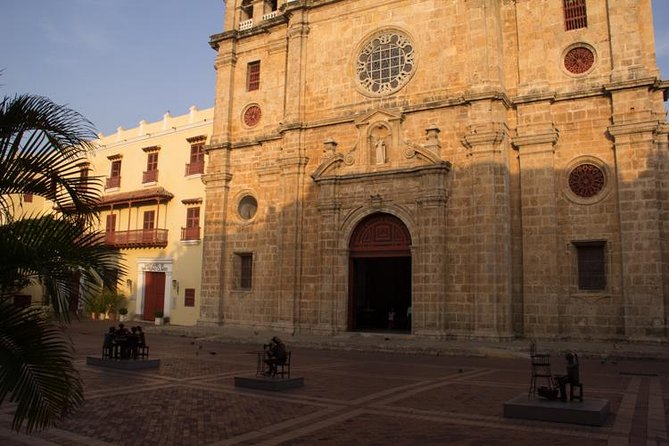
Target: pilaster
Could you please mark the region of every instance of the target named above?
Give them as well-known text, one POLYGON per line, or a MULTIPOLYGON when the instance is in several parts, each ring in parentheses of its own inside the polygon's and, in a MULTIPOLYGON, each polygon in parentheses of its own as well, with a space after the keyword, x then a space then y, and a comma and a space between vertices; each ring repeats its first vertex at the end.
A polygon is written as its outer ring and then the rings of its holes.
POLYGON ((662 129, 659 122, 651 121, 632 123, 627 120, 625 124, 614 124, 608 129, 614 140, 620 220, 620 241, 622 253, 622 266, 623 300, 625 327, 625 334, 630 340, 661 339, 666 331, 664 284, 662 273, 666 267, 663 263, 663 242, 664 222, 661 218, 661 202, 662 192, 658 187, 662 182, 662 171, 661 160, 667 156, 658 150, 664 146, 657 141, 657 132, 662 129))
POLYGON ((512 327, 511 306, 511 270, 510 185, 507 156, 508 144, 507 128, 505 123, 472 124, 461 142, 468 150, 470 170, 472 180, 471 197, 473 243, 471 256, 472 288, 474 293, 473 322, 473 331, 478 335, 487 336, 510 336, 512 327))
MULTIPOLYGON (((525 125, 511 141, 518 152, 520 164, 520 177, 522 236, 524 332, 526 336, 551 337, 560 334, 559 300, 558 249, 556 189, 557 184, 554 156, 555 145, 559 135, 551 124, 545 124, 533 127, 525 125)), ((528 113, 543 115, 547 112, 548 102, 541 107, 532 106, 531 110, 519 109, 519 114, 528 113)))

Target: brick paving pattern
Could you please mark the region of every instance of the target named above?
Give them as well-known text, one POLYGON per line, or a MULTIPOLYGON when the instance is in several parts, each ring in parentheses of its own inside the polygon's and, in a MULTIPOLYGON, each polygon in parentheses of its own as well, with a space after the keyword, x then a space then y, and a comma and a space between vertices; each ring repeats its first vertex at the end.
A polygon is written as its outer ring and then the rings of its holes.
MULTIPOLYGON (((217 342, 145 327, 153 358, 161 358, 160 369, 125 371, 86 366, 86 355, 100 355, 99 346, 106 324, 98 321, 75 322, 68 330, 77 348, 77 366, 84 380, 86 403, 74 414, 50 430, 29 435, 10 432, 11 405, 0 406, 0 444, 10 446, 41 445, 147 445, 268 445, 552 445, 635 446, 666 445, 669 414, 669 359, 581 359, 585 396, 610 399, 612 412, 605 426, 595 427, 503 418, 503 402, 529 389, 529 360, 517 354, 513 357, 481 357, 324 350, 302 346, 293 347, 293 376, 304 376, 305 387, 281 392, 252 391, 234 388, 234 376, 251 375, 255 372, 255 352, 261 345, 217 342)), ((562 356, 555 354, 554 373, 562 373, 562 356)))

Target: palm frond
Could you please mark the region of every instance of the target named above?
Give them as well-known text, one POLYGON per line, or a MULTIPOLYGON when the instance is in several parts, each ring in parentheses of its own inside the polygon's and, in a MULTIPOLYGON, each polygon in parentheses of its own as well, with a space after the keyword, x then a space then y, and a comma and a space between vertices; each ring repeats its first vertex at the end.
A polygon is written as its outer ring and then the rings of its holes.
MULTIPOLYGON (((81 166, 86 160, 85 155, 95 147, 91 142, 95 137, 93 125, 78 113, 64 106, 59 105, 44 97, 28 95, 23 95, 12 98, 4 98, 0 104, 0 173, 0 196, 11 194, 33 194, 44 197, 52 201, 65 213, 88 214, 92 213, 101 195, 101 177, 81 177, 81 166)), ((6 211, 6 203, 0 200, 0 205, 6 211)))
POLYGON ((20 309, 4 300, 0 300, 0 405, 9 397, 9 401, 17 404, 13 420, 12 429, 19 431, 25 423, 26 431, 49 427, 80 405, 83 400, 83 390, 80 376, 73 365, 73 355, 71 345, 57 325, 45 319, 37 308, 20 309))
POLYGON ((100 290, 103 285, 113 289, 117 283, 110 283, 113 278, 126 273, 120 252, 104 244, 104 234, 97 232, 90 232, 74 221, 55 218, 53 215, 42 215, 31 218, 24 218, 5 225, 0 225, 0 297, 6 297, 16 292, 16 284, 21 279, 43 284, 48 299, 58 317, 68 320, 68 309, 71 296, 78 295, 85 301, 100 290), (114 270, 121 274, 109 274, 114 270))

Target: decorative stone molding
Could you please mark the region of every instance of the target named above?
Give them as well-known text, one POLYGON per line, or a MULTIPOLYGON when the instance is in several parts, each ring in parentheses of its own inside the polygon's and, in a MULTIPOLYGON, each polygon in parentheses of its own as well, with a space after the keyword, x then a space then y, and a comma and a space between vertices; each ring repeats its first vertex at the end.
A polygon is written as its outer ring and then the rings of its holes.
POLYGON ((516 136, 512 138, 511 142, 514 149, 520 151, 522 147, 524 153, 533 153, 537 150, 526 150, 527 147, 543 145, 551 145, 553 148, 557 143, 559 139, 559 131, 557 128, 553 127, 552 131, 530 135, 516 136))

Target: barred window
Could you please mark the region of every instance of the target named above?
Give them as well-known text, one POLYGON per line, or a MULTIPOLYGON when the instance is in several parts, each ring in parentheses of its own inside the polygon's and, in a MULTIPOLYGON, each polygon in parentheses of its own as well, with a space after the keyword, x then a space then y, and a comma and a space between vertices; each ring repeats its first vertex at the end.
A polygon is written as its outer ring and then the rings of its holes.
POLYGON ((235 266, 234 264, 236 286, 240 289, 249 290, 252 288, 253 264, 253 253, 237 253, 235 256, 235 266))
POLYGON ((563 5, 565 24, 565 28, 567 31, 587 27, 587 21, 586 0, 563 0, 563 5))
POLYGON ((195 289, 191 288, 186 288, 185 291, 185 295, 184 306, 187 307, 194 307, 195 305, 195 289))
POLYGON ((578 272, 578 288, 581 290, 606 290, 606 258, 605 253, 606 241, 589 241, 587 242, 573 242, 577 252, 578 272))
POLYGON ((260 61, 254 61, 247 64, 247 91, 258 90, 260 83, 260 61))

